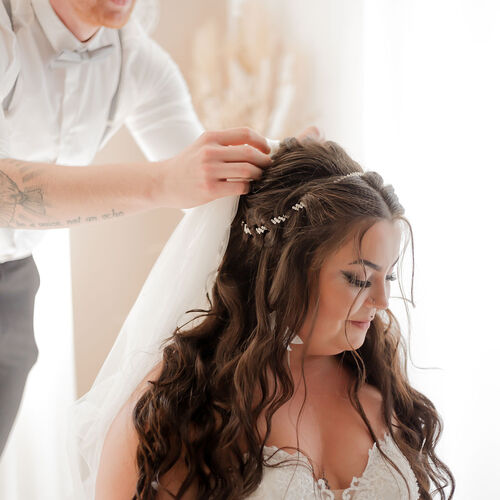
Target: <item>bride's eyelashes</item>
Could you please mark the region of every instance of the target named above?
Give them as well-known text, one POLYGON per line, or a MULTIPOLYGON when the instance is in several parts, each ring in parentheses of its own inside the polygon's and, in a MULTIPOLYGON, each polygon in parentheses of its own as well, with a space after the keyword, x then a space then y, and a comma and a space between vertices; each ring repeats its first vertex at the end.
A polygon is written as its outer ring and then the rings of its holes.
MULTIPOLYGON (((369 281, 363 281, 358 279, 352 274, 348 272, 342 271, 342 273, 348 282, 349 283, 354 286, 362 288, 367 288, 371 286, 373 284, 369 281)), ((395 274, 394 273, 386 277, 387 282, 388 281, 395 281, 397 278, 395 274)))

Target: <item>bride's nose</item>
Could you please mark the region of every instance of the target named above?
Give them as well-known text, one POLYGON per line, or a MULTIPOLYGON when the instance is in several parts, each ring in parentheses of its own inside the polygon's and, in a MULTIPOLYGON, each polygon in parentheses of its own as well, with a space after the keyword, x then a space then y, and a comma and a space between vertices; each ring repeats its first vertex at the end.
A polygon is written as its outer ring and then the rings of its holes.
POLYGON ((390 290, 388 286, 374 285, 371 288, 371 292, 368 298, 368 300, 371 306, 379 310, 386 310, 389 306, 389 294, 390 290))

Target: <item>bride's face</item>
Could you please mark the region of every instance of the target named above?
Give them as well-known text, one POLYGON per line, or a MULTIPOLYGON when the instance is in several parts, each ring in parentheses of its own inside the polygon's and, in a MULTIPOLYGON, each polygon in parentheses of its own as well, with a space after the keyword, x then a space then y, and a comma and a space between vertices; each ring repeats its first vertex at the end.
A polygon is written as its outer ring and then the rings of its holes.
MULTIPOLYGON (((377 311, 388 309, 391 283, 395 278, 395 265, 398 259, 402 232, 401 225, 398 221, 391 222, 383 220, 374 224, 364 235, 361 245, 361 257, 364 261, 366 270, 366 279, 362 264, 356 262, 354 239, 326 258, 320 270, 319 283, 319 306, 315 324, 307 351, 307 356, 332 355, 358 348, 363 344, 371 319, 377 311), (357 298, 364 282, 368 282, 357 298), (353 303, 352 309, 348 318, 349 309, 353 303)), ((312 324, 314 309, 312 304, 308 311, 306 320, 298 335, 304 340, 312 324)), ((294 345, 293 350, 299 347, 294 345)))

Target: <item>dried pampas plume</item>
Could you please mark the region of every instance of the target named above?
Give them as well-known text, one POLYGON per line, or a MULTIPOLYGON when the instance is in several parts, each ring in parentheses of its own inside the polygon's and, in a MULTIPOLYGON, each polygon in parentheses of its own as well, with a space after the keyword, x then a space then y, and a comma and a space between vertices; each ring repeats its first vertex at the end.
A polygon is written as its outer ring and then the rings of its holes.
POLYGON ((270 137, 281 137, 294 134, 308 123, 306 114, 299 99, 301 93, 298 70, 300 55, 298 50, 285 40, 285 35, 273 22, 265 3, 257 0, 239 1, 237 12, 231 10, 224 27, 221 21, 213 18, 206 21, 196 33, 193 43, 193 65, 187 76, 195 108, 206 129, 219 129, 246 125, 270 137))

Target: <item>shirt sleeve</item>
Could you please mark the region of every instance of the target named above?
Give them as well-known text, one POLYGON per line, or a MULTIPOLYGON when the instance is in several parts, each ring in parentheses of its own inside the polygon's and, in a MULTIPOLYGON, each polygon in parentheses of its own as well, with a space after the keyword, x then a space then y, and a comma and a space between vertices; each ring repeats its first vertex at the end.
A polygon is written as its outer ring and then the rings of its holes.
POLYGON ((3 109, 3 104, 4 100, 13 87, 19 73, 19 62, 16 57, 16 39, 11 27, 11 23, 3 4, 3 2, 0 2, 0 158, 5 158, 9 157, 9 140, 8 131, 3 109))
POLYGON ((9 158, 9 142, 7 126, 4 115, 3 108, 4 107, 0 106, 0 159, 5 158, 9 158))
MULTIPOLYGON (((137 143, 150 161, 156 161, 174 156, 196 140, 204 130, 193 108, 190 94, 179 69, 168 53, 153 40, 144 34, 136 36, 125 61, 126 78, 133 78, 133 87, 134 105, 126 120, 126 124, 137 143)), ((130 38, 124 44, 124 51, 130 43, 130 38)))

